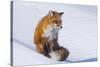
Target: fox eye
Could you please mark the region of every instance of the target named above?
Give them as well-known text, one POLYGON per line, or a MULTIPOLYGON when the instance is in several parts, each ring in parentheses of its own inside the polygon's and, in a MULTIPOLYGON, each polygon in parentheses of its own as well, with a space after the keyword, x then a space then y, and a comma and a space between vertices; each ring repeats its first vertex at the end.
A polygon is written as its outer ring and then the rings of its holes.
POLYGON ((59 23, 63 22, 61 21, 60 19, 59 23))
POLYGON ((53 23, 56 23, 58 21, 54 20, 53 23))

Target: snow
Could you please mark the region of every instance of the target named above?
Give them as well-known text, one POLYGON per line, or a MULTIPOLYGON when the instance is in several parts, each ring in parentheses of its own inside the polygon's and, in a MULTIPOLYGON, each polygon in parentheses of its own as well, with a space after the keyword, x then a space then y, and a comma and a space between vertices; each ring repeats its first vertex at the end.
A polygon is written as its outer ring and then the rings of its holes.
POLYGON ((44 64, 55 63, 57 62, 50 60, 52 59, 49 59, 46 57, 40 54, 33 50, 30 49, 26 49, 28 48, 21 46, 23 45, 18 45, 20 44, 15 42, 19 42, 15 40, 14 44, 13 42, 15 48, 14 49, 14 55, 13 53, 14 57, 14 61, 15 59, 14 64, 15 66, 20 65, 29 65, 40 64, 44 64), (38 60, 37 61, 37 59, 38 59, 38 60))
POLYGON ((96 61, 97 57, 97 8, 96 6, 84 5, 65 4, 50 3, 46 3, 22 1, 16 1, 14 2, 13 11, 13 65, 16 66, 29 65, 46 64, 65 63, 69 63, 69 61, 74 62, 88 61, 91 60, 91 61, 94 60, 96 61), (55 61, 44 56, 40 54, 35 51, 35 46, 33 42, 33 37, 35 28, 39 20, 48 13, 49 10, 54 10, 64 12, 64 14, 62 17, 63 27, 60 31, 59 36, 59 41, 60 45, 66 48, 70 51, 70 54, 68 58, 68 61, 58 62, 60 61, 55 61))

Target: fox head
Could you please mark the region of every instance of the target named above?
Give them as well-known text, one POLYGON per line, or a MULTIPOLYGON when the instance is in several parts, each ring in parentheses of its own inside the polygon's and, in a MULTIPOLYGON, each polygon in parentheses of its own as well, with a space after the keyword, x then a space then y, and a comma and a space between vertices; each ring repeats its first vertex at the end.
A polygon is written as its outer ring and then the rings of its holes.
POLYGON ((61 12, 51 11, 50 9, 49 14, 49 19, 50 17, 49 22, 49 23, 53 28, 57 29, 61 29, 62 27, 62 22, 61 18, 64 13, 65 12, 61 12))

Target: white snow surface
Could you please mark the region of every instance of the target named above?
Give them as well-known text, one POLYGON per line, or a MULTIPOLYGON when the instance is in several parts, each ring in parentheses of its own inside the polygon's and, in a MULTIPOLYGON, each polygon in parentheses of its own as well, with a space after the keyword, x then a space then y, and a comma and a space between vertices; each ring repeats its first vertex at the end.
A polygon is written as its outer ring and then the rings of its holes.
POLYGON ((61 63, 69 63, 65 61, 55 61, 44 56, 40 54, 35 51, 35 44, 33 42, 33 37, 35 28, 37 24, 40 20, 43 17, 47 14, 49 10, 55 10, 60 12, 64 12, 64 15, 62 16, 63 28, 60 30, 59 35, 59 44, 64 47, 68 49, 70 52, 70 56, 69 54, 68 60, 73 61, 73 62, 78 61, 85 60, 91 58, 97 58, 97 8, 96 6, 84 5, 67 4, 49 3, 34 2, 22 1, 14 1, 13 6, 13 62, 14 66, 23 65, 31 65, 44 64, 61 63))

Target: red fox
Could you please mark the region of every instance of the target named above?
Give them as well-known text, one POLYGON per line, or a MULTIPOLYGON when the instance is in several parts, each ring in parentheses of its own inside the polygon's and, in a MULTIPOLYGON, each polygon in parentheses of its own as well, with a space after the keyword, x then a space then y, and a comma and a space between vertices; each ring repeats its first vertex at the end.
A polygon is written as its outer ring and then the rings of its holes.
POLYGON ((43 17, 37 25, 34 33, 34 44, 35 42, 37 52, 38 52, 48 57, 52 57, 48 54, 51 52, 59 49, 60 47, 61 49, 59 51, 59 55, 63 54, 60 52, 61 51, 63 51, 64 54, 66 52, 65 48, 62 48, 59 46, 58 39, 58 35, 59 31, 62 27, 62 22, 61 18, 64 12, 50 11, 49 12, 45 17, 43 17))

